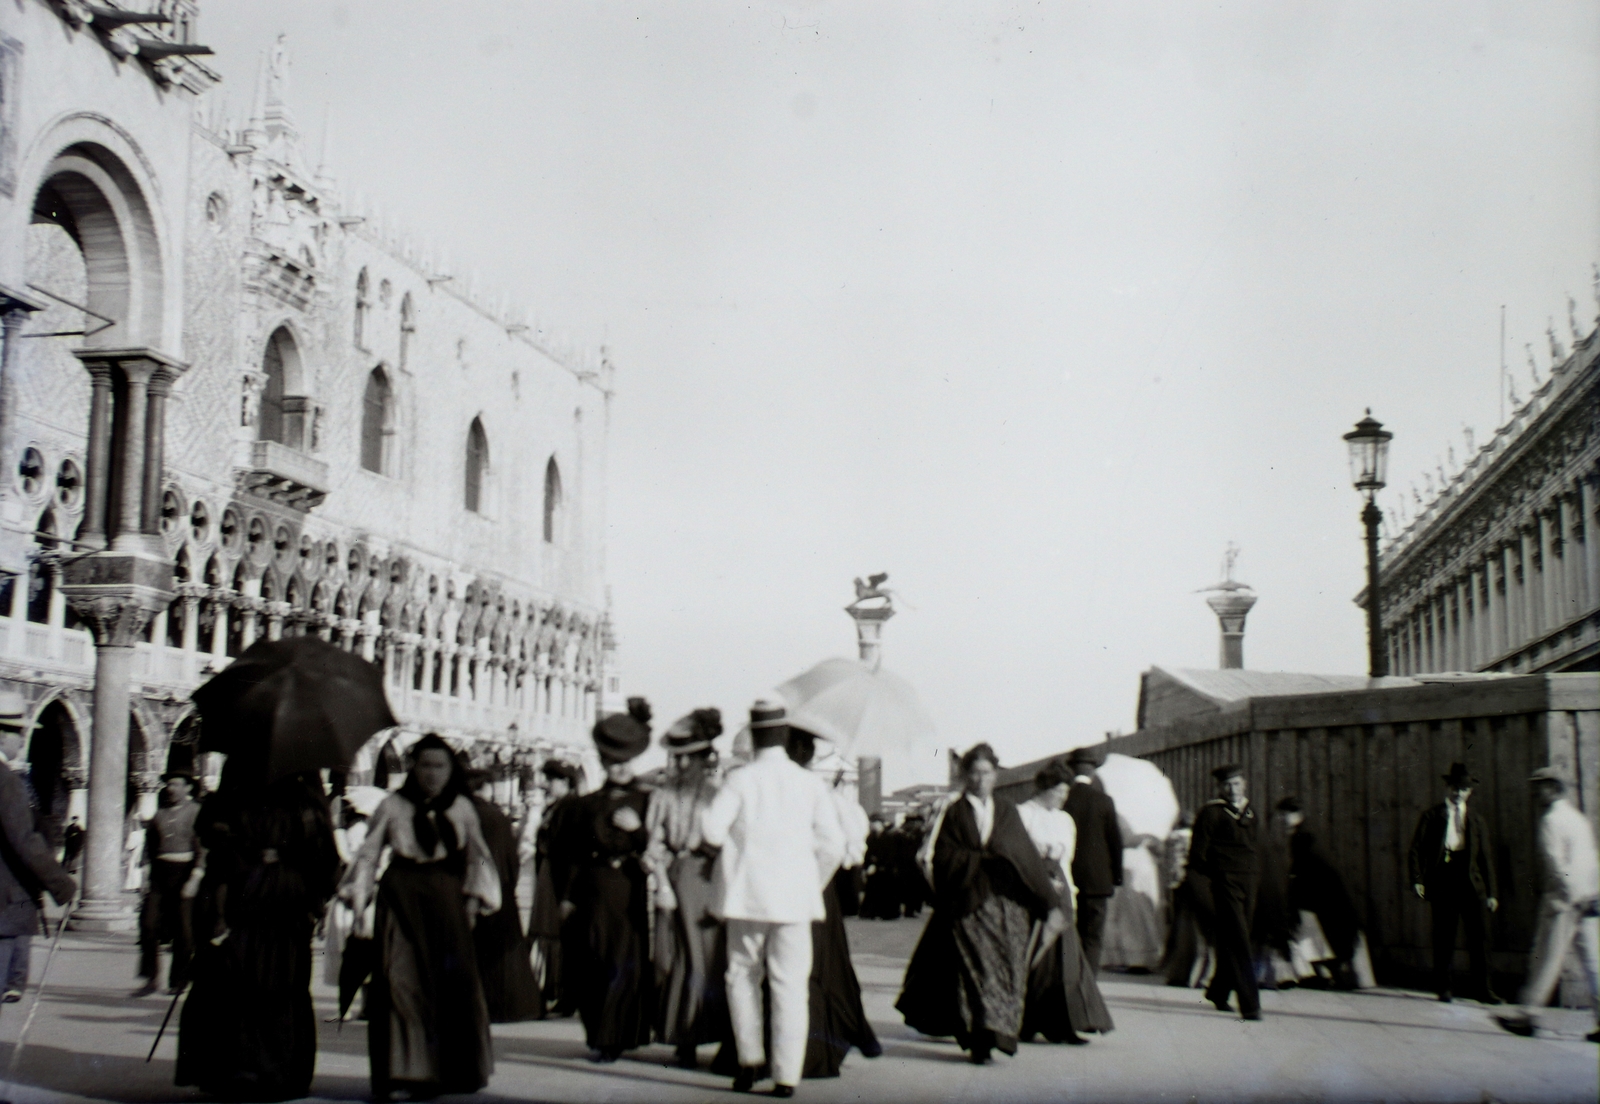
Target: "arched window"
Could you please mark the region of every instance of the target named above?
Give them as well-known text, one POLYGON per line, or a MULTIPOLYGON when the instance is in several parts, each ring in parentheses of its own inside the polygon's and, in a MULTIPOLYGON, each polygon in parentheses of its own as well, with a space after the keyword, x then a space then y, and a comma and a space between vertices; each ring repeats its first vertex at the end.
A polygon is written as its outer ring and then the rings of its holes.
POLYGON ((381 474, 387 470, 386 456, 391 414, 391 388, 385 372, 380 368, 376 368, 368 375, 363 398, 361 440, 361 466, 367 470, 381 474))
POLYGON ((367 316, 371 305, 368 272, 364 267, 359 273, 356 282, 353 339, 357 348, 365 348, 365 332, 367 316))
POLYGON ((263 357, 262 369, 266 377, 262 390, 258 423, 258 435, 261 440, 270 440, 282 443, 284 438, 284 404, 285 388, 283 354, 279 331, 268 340, 263 357))
POLYGON ((489 467, 489 452, 487 438, 479 418, 474 418, 469 429, 466 448, 464 503, 466 509, 473 512, 481 512, 483 483, 489 467))
POLYGON ((543 541, 554 544, 559 543, 561 532, 563 493, 560 472, 556 460, 552 455, 547 464, 544 481, 543 516, 543 541))

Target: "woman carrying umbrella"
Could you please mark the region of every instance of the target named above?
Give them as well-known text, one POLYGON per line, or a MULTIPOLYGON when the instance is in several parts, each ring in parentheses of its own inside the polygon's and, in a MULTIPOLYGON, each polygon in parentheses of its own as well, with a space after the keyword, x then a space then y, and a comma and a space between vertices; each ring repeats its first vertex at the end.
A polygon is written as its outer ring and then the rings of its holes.
POLYGON ((981 742, 962 756, 960 764, 965 780, 964 792, 946 805, 930 834, 934 910, 910 962, 897 1006, 910 1027, 931 1036, 954 1035, 974 1064, 985 1064, 995 1048, 1014 1055, 1021 1029, 1034 919, 1044 919, 1040 939, 1054 940, 1066 924, 1057 892, 1013 804, 992 794, 999 766, 992 746, 981 742))
POLYGON ((195 825, 205 851, 205 874, 194 903, 193 926, 199 944, 192 989, 181 1012, 175 1081, 231 1100, 282 1100, 307 1096, 315 1065, 316 1029, 310 994, 312 928, 334 888, 339 866, 325 794, 316 773, 295 774, 267 783, 264 759, 239 752, 229 755, 218 791, 206 798, 195 825))
POLYGON ((717 708, 698 709, 674 722, 661 741, 671 758, 669 782, 651 792, 645 820, 650 842, 643 861, 657 884, 654 953, 658 997, 656 1031, 659 1041, 675 1046, 679 1067, 692 1069, 697 1066, 696 1046, 720 1040, 729 1031, 723 975, 727 969, 725 928, 710 912, 715 851, 704 844, 700 831, 700 815, 718 791, 717 758, 712 741, 724 731, 717 708))
POLYGON ((561 909, 569 919, 564 925, 563 955, 569 960, 565 983, 573 985, 593 1061, 613 1063, 624 1051, 648 1044, 654 1011, 652 970, 649 956, 648 891, 642 859, 649 840, 644 821, 649 792, 635 781, 631 761, 648 748, 650 709, 644 698, 631 698, 628 713, 605 717, 594 726, 593 737, 608 777, 604 787, 577 800, 565 819, 559 849, 565 873, 561 909))
POLYGON ((1088 1042, 1078 1032, 1110 1032, 1113 1024, 1073 923, 1074 890, 1070 869, 1076 845, 1076 821, 1062 809, 1073 777, 1061 764, 1051 763, 1035 774, 1035 797, 1016 806, 1025 828, 1044 861, 1052 883, 1058 892, 1066 924, 1052 943, 1044 943, 1042 924, 1034 939, 1037 945, 1031 963, 1022 1034, 1025 1041, 1040 1033, 1051 1042, 1077 1044, 1088 1042))
POLYGON ((380 960, 368 992, 368 1046, 374 1099, 474 1092, 486 1084, 493 1068, 486 1007, 476 965, 472 929, 479 915, 491 915, 501 907, 501 883, 486 847, 477 812, 466 793, 463 769, 448 743, 430 733, 410 748, 410 772, 400 790, 384 799, 374 813, 366 839, 339 892, 359 917, 372 897, 377 866, 385 846, 392 852, 388 868, 377 888, 374 939, 380 960))

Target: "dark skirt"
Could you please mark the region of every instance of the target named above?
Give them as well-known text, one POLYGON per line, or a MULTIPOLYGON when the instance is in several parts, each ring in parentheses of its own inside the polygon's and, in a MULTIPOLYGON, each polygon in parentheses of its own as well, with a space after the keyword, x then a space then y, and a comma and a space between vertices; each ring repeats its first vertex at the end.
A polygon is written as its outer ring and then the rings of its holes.
MULTIPOLYGON (((1054 1043, 1063 1042, 1079 1032, 1109 1032, 1114 1025, 1097 984, 1095 973, 1084 954, 1072 917, 1068 916, 1066 927, 1036 963, 1031 964, 1021 1034, 1025 1040, 1037 1034, 1054 1043)), ((1042 936, 1043 922, 1037 920, 1031 942, 1035 947, 1042 936)))
POLYGON ((1028 949, 1032 923, 1027 908, 1008 896, 993 894, 969 914, 950 921, 936 907, 912 956, 896 1006, 912 1029, 934 1037, 953 1036, 965 1050, 997 1048, 1012 1055, 1016 1050, 1028 980, 1028 949))
POLYGON ((573 987, 589 1047, 595 1050, 625 1050, 649 1044, 654 1011, 653 970, 649 956, 646 876, 631 860, 616 868, 606 864, 592 865, 581 872, 574 894, 577 909, 564 927, 563 951, 568 971, 563 983, 573 987))
POLYGON ((893 870, 880 865, 867 878, 858 913, 862 918, 879 919, 898 919, 901 914, 901 903, 897 889, 897 880, 893 870))
MULTIPOLYGON (((219 947, 203 938, 193 966, 193 985, 181 1011, 175 1084, 199 1086, 207 1094, 231 1100, 276 1101, 307 1096, 315 1067, 317 1035, 309 987, 311 976, 311 919, 267 915, 258 923, 236 924, 219 947)), ((210 933, 211 922, 200 930, 210 933)))
POLYGON ((535 885, 528 929, 539 999, 537 1018, 571 1015, 575 1009, 571 996, 571 988, 563 984, 565 961, 562 951, 563 927, 550 861, 542 857, 536 864, 535 885))
POLYGON ((655 918, 655 975, 658 995, 656 1030, 659 1041, 682 1048, 722 1040, 730 1031, 724 979, 727 967, 725 926, 710 912, 714 859, 690 854, 675 859, 667 874, 679 907, 670 912, 658 911, 655 918))
POLYGON ((393 1091, 472 1093, 486 1085, 493 1068, 487 1010, 477 970, 475 950, 463 905, 462 880, 440 863, 418 864, 395 858, 379 886, 374 933, 382 963, 368 987, 368 1042, 373 1096, 381 1100, 393 1091))
POLYGON ((502 907, 492 915, 481 917, 473 931, 479 974, 490 1023, 514 1022, 542 1017, 544 1004, 530 961, 530 945, 523 933, 516 903, 514 883, 502 882, 502 907))

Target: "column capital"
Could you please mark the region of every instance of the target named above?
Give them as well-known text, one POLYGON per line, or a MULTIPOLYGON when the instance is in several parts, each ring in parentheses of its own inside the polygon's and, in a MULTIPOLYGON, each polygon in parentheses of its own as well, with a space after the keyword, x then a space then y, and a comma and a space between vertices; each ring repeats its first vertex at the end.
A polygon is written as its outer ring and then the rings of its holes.
POLYGON ((65 560, 62 567, 62 593, 75 611, 93 626, 97 646, 127 646, 133 643, 154 615, 168 606, 173 598, 172 563, 163 558, 136 551, 104 551, 65 560))
POLYGON ((150 603, 136 596, 104 594, 85 596, 68 593, 68 600, 78 616, 91 625, 97 647, 132 647, 140 638, 145 628, 157 612, 150 603))
POLYGON ((153 382, 160 380, 168 384, 188 370, 189 365, 151 347, 139 346, 111 348, 86 347, 72 350, 73 355, 77 357, 91 373, 119 367, 127 376, 140 378, 153 382))

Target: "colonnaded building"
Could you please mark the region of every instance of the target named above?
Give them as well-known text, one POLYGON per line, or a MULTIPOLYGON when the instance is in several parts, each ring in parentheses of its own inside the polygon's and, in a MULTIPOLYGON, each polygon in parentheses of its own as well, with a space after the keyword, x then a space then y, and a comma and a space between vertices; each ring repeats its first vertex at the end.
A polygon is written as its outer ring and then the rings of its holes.
POLYGON ((1397 675, 1452 671, 1527 673, 1600 671, 1600 417, 1600 330, 1582 335, 1574 304, 1569 311, 1573 347, 1567 351, 1551 330, 1551 371, 1503 425, 1454 475, 1441 471, 1441 486, 1415 519, 1381 554, 1381 619, 1391 672, 1397 675))
POLYGON ((381 663, 402 727, 523 749, 578 744, 615 681, 604 578, 606 435, 613 371, 602 350, 572 353, 487 303, 345 206, 325 165, 310 163, 285 98, 288 62, 281 39, 264 61, 247 122, 218 119, 207 96, 220 77, 204 63, 195 0, 134 5, 106 0, 15 0, 0 30, 0 306, 5 310, 0 392, 0 686, 24 695, 33 780, 57 827, 71 814, 89 817, 91 906, 126 803, 152 793, 169 762, 193 763, 192 689, 258 638, 312 632, 381 663))

